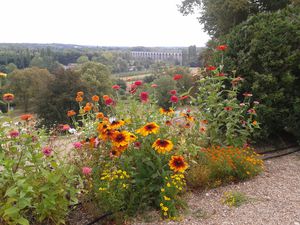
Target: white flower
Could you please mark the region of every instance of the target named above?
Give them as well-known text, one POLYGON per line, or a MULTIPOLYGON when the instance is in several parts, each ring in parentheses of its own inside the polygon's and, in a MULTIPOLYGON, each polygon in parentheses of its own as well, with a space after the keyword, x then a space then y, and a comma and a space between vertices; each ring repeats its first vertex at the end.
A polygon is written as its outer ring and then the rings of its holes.
POLYGON ((71 127, 68 131, 70 132, 68 133, 75 134, 77 133, 76 129, 72 128, 71 127))

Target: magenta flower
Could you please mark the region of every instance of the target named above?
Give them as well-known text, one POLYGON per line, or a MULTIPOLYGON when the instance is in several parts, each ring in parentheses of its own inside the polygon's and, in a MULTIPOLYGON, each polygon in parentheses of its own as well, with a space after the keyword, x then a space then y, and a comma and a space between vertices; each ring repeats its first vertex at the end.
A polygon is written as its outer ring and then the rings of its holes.
POLYGON ((73 144, 74 148, 79 149, 83 146, 82 145, 80 142, 76 142, 74 143, 73 144))
POLYGON ((172 95, 170 99, 171 102, 173 103, 177 103, 179 99, 178 98, 176 95, 172 95))
POLYGON ((15 138, 19 136, 19 132, 15 130, 11 131, 10 131, 9 135, 11 138, 15 138))
POLYGON ((90 175, 92 171, 92 168, 88 167, 83 167, 82 169, 82 173, 85 175, 90 175))
POLYGON ((143 85, 141 84, 144 83, 140 80, 138 80, 133 83, 137 86, 143 85))
POLYGON ((43 148, 42 151, 44 155, 48 157, 51 156, 52 152, 53 152, 52 148, 51 148, 47 146, 43 148))
POLYGON ((145 103, 146 102, 148 101, 149 95, 147 92, 141 92, 140 95, 140 100, 145 103))
POLYGON ((177 93, 177 91, 175 90, 170 90, 169 94, 170 93, 172 95, 176 95, 177 93))

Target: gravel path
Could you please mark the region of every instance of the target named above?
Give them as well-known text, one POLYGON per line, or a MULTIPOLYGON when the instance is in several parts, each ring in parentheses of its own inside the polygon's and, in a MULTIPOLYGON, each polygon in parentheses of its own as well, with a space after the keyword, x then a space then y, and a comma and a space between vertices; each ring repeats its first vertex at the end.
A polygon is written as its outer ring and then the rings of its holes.
POLYGON ((159 218, 157 214, 153 217, 149 214, 146 218, 136 220, 135 225, 142 224, 152 225, 165 224, 177 224, 194 225, 192 224, 207 225, 300 225, 300 153, 296 153, 288 156, 265 161, 265 171, 260 175, 248 181, 242 183, 230 185, 202 192, 195 192, 187 194, 187 199, 189 211, 184 214, 183 218, 180 222, 166 221, 156 221, 152 218, 159 218), (248 202, 237 208, 224 205, 220 202, 225 191, 238 191, 243 193, 251 199, 248 202), (141 222, 146 220, 151 223, 141 222))

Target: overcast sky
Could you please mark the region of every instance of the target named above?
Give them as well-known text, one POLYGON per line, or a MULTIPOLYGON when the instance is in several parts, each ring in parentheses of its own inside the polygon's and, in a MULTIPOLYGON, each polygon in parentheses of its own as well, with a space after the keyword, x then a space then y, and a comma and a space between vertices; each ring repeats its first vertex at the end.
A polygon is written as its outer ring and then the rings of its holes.
POLYGON ((204 46, 208 39, 208 35, 203 32, 202 27, 198 22, 195 15, 189 16, 184 16, 177 10, 177 6, 182 0, 0 0, 1 14, 1 25, 0 42, 13 43, 62 43, 105 46, 185 46, 193 45, 204 46))

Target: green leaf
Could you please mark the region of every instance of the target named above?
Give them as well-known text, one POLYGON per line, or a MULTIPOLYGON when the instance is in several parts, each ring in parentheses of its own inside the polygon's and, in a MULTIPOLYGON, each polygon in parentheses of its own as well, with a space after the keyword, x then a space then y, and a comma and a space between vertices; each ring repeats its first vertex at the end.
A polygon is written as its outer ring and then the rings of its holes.
POLYGON ((29 225, 29 221, 23 217, 22 217, 17 220, 15 221, 19 224, 24 225, 29 225))
POLYGON ((4 211, 4 216, 7 216, 13 218, 17 217, 20 210, 18 208, 14 207, 11 207, 7 209, 4 211))

